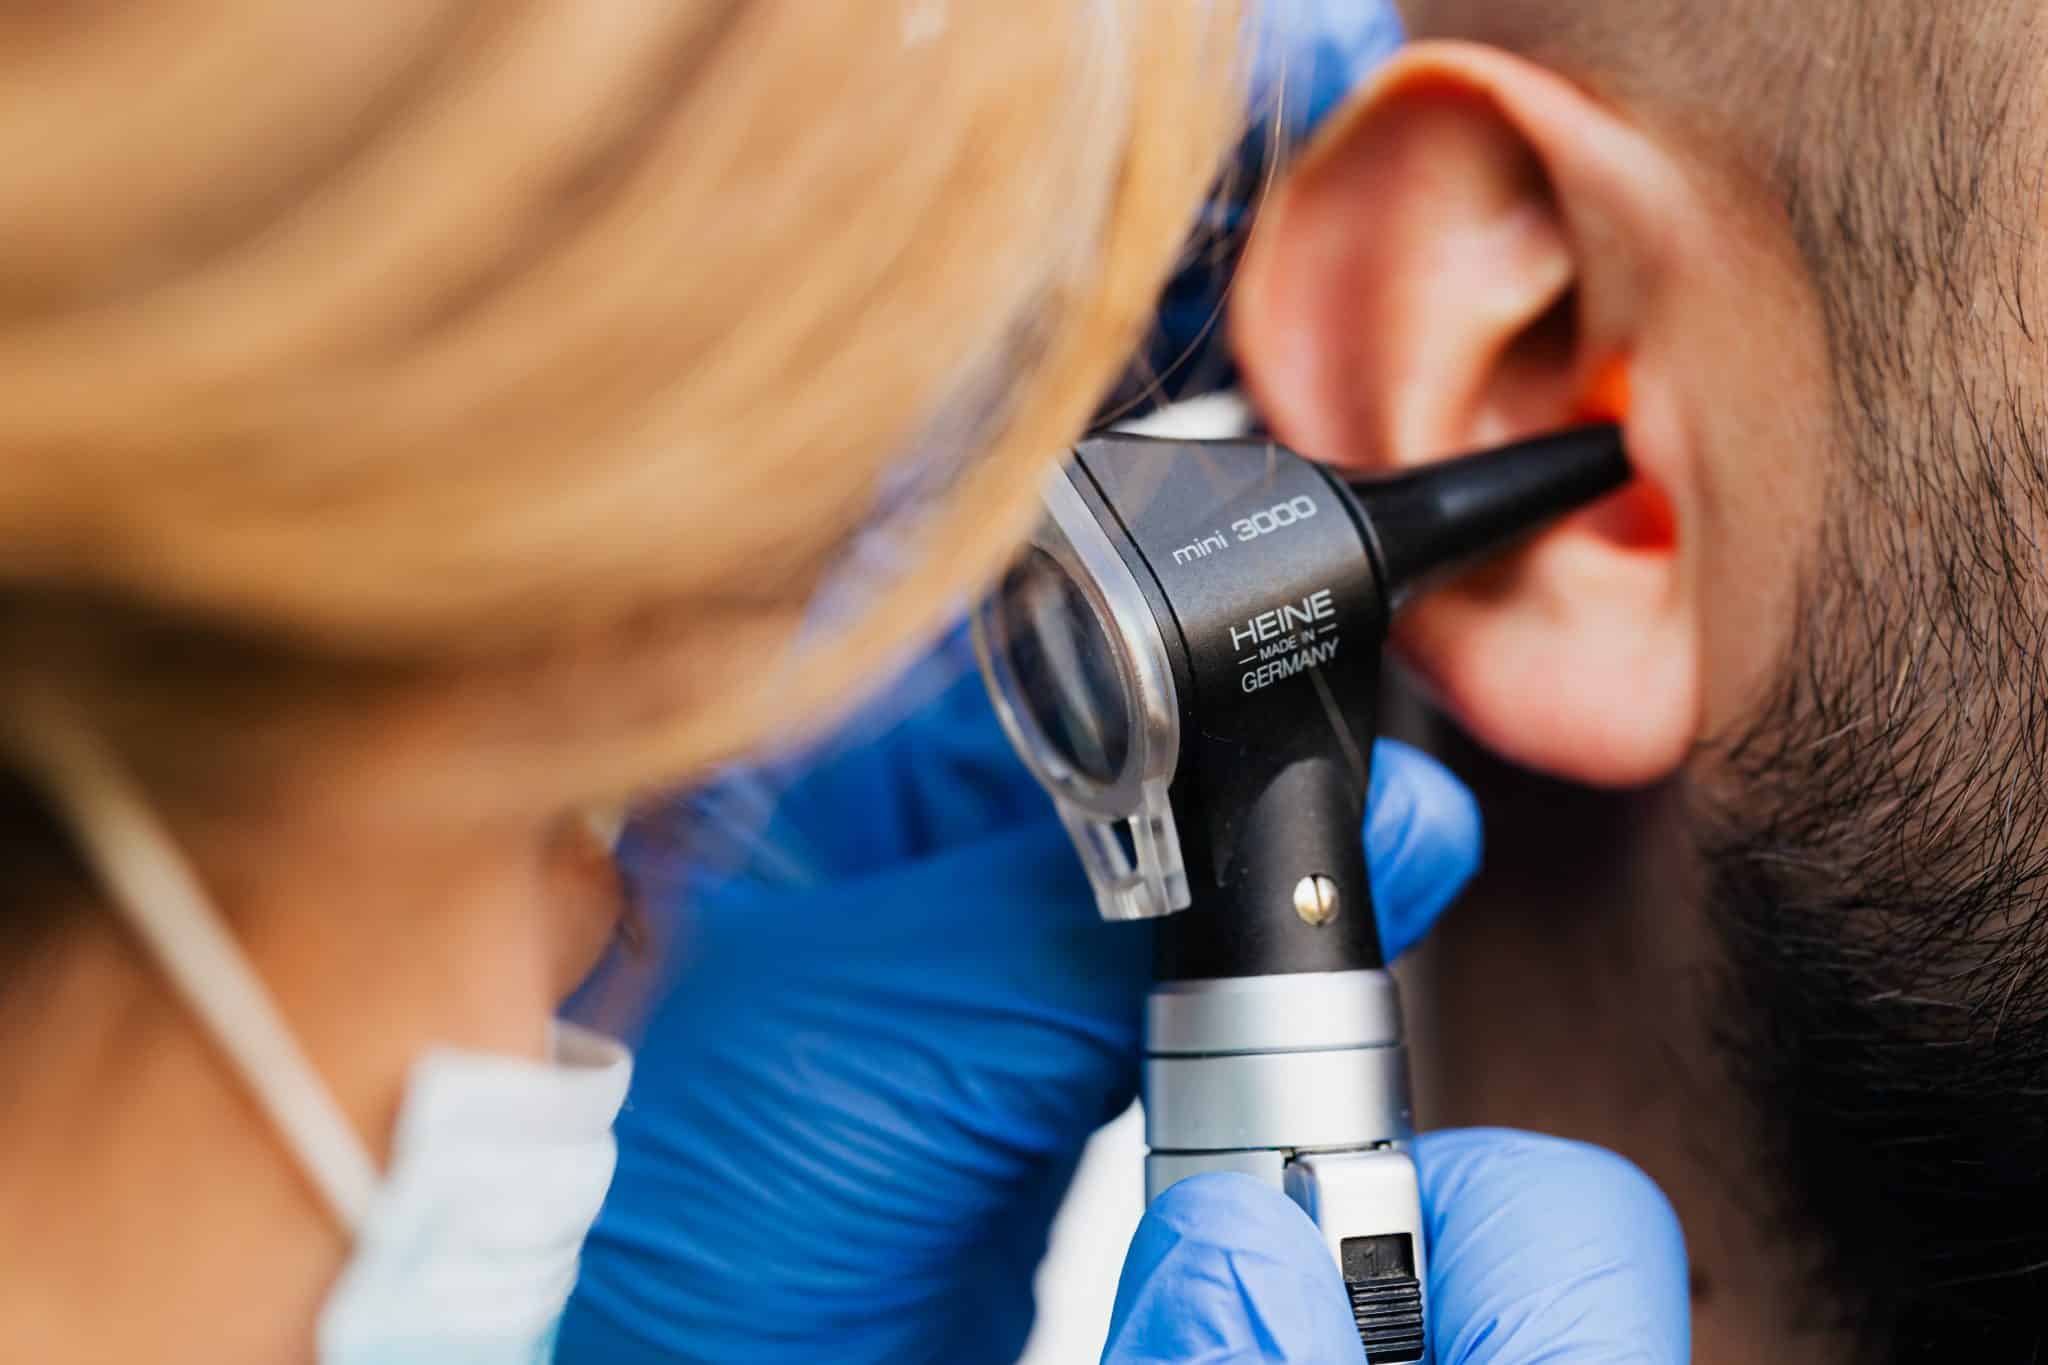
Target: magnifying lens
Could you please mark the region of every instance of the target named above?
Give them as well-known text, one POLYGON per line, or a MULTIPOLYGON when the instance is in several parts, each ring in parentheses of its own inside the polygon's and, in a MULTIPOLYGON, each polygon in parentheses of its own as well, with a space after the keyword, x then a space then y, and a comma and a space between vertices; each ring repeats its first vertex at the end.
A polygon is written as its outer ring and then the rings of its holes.
POLYGON ((1399 998, 1379 941, 1362 845, 1382 649, 1391 617, 1407 594, 1621 487, 1630 474, 1618 427, 1590 426, 1380 479, 1351 482, 1269 441, 1178 441, 1116 434, 1085 441, 1046 489, 1042 526, 975 619, 976 648, 1004 727, 1071 833, 1106 919, 1159 919, 1143 1078, 1149 1199, 1189 1174, 1239 1170, 1285 1189, 1320 1226, 1346 1281, 1361 1338, 1374 1365, 1427 1359, 1426 1252, 1415 1171, 1406 1151, 1413 1129, 1399 998))

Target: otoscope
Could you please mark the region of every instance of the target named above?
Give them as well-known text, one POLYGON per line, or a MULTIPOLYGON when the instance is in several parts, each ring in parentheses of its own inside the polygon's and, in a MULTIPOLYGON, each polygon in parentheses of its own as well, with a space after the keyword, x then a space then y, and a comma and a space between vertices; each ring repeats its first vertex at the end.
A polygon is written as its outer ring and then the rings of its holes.
POLYGON ((1630 474, 1618 427, 1590 426, 1382 478, 1350 481, 1269 441, 1184 441, 1112 434, 1082 442, 1046 489, 1042 526, 974 622, 977 652, 1004 727, 1070 830, 1106 919, 1159 919, 1143 1066, 1148 1201, 1185 1176, 1240 1171, 1285 1190, 1316 1222, 1343 1274, 1360 1336, 1374 1365, 1427 1358, 1427 1268, 1401 1010, 1377 931, 1362 840, 1383 646, 1393 612, 1418 586, 1489 554, 1620 487, 1630 474))

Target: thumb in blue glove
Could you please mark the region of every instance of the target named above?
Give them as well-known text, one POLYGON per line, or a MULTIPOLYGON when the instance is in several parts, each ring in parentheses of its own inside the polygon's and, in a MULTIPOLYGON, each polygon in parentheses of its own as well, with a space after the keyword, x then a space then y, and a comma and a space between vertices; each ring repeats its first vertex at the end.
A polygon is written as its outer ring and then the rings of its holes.
MULTIPOLYGON (((1687 1259, 1677 1219, 1655 1184, 1619 1156, 1582 1144, 1495 1129, 1426 1134, 1414 1146, 1430 1248, 1429 1283, 1434 1359, 1441 1365, 1585 1365, 1610 1361, 1685 1362, 1690 1341, 1687 1259)), ((1133 1240, 1113 1313, 1103 1365, 1341 1364, 1365 1361, 1340 1275, 1317 1228, 1282 1192, 1247 1176, 1217 1173, 1182 1181, 1156 1199, 1133 1240)))
POLYGON ((1437 1360, 1445 1365, 1512 1365, 1516 1362, 1685 1362, 1690 1356, 1690 1294, 1687 1256, 1677 1217, 1656 1184, 1624 1158, 1590 1145, 1502 1130, 1466 1130, 1426 1135, 1415 1148, 1431 1254, 1430 1272, 1437 1360))
POLYGON ((1247 1175, 1217 1172, 1193 1177, 1168 1188, 1148 1209, 1133 1240, 1115 1300, 1103 1365, 1221 1365, 1225 1362, 1315 1362, 1336 1365, 1365 1360, 1338 1268, 1316 1226, 1284 1193, 1247 1175))

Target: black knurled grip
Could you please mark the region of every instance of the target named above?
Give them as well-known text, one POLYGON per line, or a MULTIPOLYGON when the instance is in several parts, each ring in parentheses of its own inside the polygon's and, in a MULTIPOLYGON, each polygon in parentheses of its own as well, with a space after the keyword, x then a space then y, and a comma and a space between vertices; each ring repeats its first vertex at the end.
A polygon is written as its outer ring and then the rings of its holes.
POLYGON ((1354 1319, 1370 1365, 1397 1365, 1421 1360, 1425 1350, 1425 1327, 1420 1281, 1412 1276, 1347 1282, 1354 1319))

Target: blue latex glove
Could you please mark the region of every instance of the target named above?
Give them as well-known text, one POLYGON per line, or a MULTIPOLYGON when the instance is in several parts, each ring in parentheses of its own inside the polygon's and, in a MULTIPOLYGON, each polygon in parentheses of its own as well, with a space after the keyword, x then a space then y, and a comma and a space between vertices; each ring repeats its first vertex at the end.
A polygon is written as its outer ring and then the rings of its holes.
MULTIPOLYGON (((1033 1275, 1084 1142, 1134 1098, 1149 954, 1148 926, 1101 923, 1066 836, 998 729, 977 679, 969 677, 878 741, 825 762, 784 793, 757 867, 702 895, 691 909, 685 974, 652 1016, 619 1132, 621 1156, 613 1191, 593 1233, 556 1358, 621 1365, 637 1361, 1013 1362, 1031 1326, 1033 1275)), ((1367 845, 1389 945, 1405 945, 1463 884, 1477 863, 1477 818, 1468 794, 1432 761, 1397 745, 1379 747, 1367 845)))
POLYGON ((1275 170, 1275 158, 1283 161, 1400 46, 1405 32, 1393 0, 1262 0, 1252 11, 1250 125, 1234 169, 1206 210, 1185 264, 1164 289, 1156 326, 1130 376, 1114 393, 1110 410, 1121 415, 1169 398, 1184 398, 1229 387, 1237 378, 1222 323, 1226 295, 1257 201, 1275 170))
POLYGON ((1271 140, 1288 147, 1302 141, 1400 45, 1405 35, 1399 12, 1392 0, 1264 0, 1256 7, 1251 89, 1254 124, 1271 140))
MULTIPOLYGON (((1662 1194, 1639 1170, 1613 1154, 1581 1144, 1494 1129, 1427 1134, 1415 1144, 1428 1242, 1432 1345, 1437 1365, 1604 1365, 1608 1362, 1685 1362, 1690 1352, 1688 1269, 1678 1222, 1662 1194)), ((1104 1365, 1341 1365, 1365 1360, 1335 1261, 1309 1219, 1277 1189, 1241 1175, 1207 1175, 1184 1181, 1159 1196, 1140 1224, 1120 1283, 1104 1365)))

